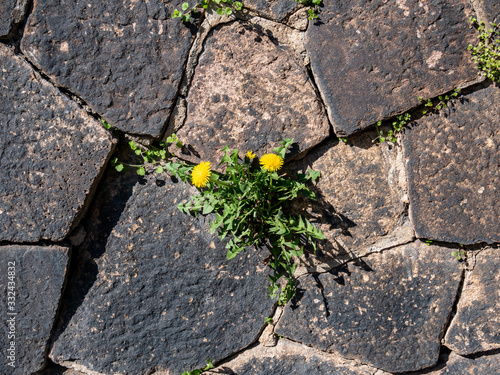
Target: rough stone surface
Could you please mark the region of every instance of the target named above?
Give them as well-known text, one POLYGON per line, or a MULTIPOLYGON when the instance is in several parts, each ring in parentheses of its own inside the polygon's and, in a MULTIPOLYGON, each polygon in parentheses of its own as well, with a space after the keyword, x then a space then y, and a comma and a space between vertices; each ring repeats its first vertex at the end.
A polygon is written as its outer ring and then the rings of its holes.
POLYGON ((494 23, 498 24, 500 20, 500 2, 497 0, 472 0, 475 9, 479 16, 479 19, 486 23, 494 22, 494 23))
POLYGON ((370 255, 346 266, 328 273, 308 276, 300 279, 300 291, 296 299, 288 305, 276 329, 278 334, 320 349, 337 353, 344 357, 375 366, 385 371, 394 372, 414 371, 431 366, 438 361, 441 335, 451 311, 458 288, 462 272, 460 264, 449 256, 449 249, 436 246, 428 246, 420 241, 377 254, 370 255))
POLYGON ((83 2, 61 2, 57 0, 41 1, 35 0, 33 11, 28 21, 21 47, 27 58, 58 83, 83 99, 112 125, 129 133, 159 136, 164 128, 176 95, 195 29, 171 17, 173 10, 181 5, 181 0, 164 2, 157 0, 113 0, 107 1, 91 0, 83 2))
POLYGON ((466 275, 463 291, 457 307, 457 314, 453 319, 446 334, 445 341, 446 345, 455 352, 462 355, 467 355, 479 352, 500 348, 500 252, 496 249, 489 249, 479 253, 476 257, 476 263, 474 269, 466 275))
POLYGON ((226 251, 222 243, 209 234, 208 219, 191 217, 178 211, 176 205, 196 190, 180 182, 174 184, 166 175, 157 179, 154 175, 139 180, 134 171, 117 176, 115 171, 110 171, 91 211, 88 221, 84 222, 87 234, 86 241, 75 251, 79 254, 62 311, 63 319, 49 357, 55 362, 67 366, 79 365, 91 371, 126 374, 144 374, 153 369, 173 374, 203 366, 207 358, 217 361, 251 344, 264 326, 264 318, 272 313, 273 302, 267 294, 268 271, 263 261, 267 254, 251 250, 230 261, 226 260, 226 251))
POLYGON ((500 354, 496 354, 489 356, 485 356, 473 359, 462 357, 457 354, 452 352, 449 357, 444 368, 434 371, 426 372, 426 374, 433 375, 443 375, 447 374, 452 375, 492 375, 500 373, 500 354))
POLYGON ((420 119, 414 127, 406 131, 403 138, 408 171, 410 206, 410 215, 418 237, 464 244, 470 244, 483 242, 490 243, 500 241, 500 163, 500 130, 498 126, 500 101, 500 89, 492 85, 464 97, 462 102, 457 102, 452 109, 443 111, 438 115, 426 116, 420 119))
MULTIPOLYGON (((375 373, 376 369, 366 366, 357 364, 352 361, 346 360, 338 356, 329 355, 307 347, 289 341, 285 339, 281 339, 275 347, 270 348, 258 346, 242 353, 232 360, 213 370, 214 375, 218 373, 240 375, 304 375, 309 374, 313 375, 318 374, 341 375, 371 375, 375 373)), ((389 374, 381 371, 376 374, 378 375, 389 374)))
POLYGON ((293 138, 297 144, 294 149, 294 155, 301 153, 325 139, 329 134, 329 125, 321 103, 315 92, 299 55, 286 45, 279 45, 265 29, 245 23, 235 22, 228 26, 217 27, 205 42, 204 52, 200 57, 187 98, 187 116, 184 125, 177 133, 192 151, 192 156, 218 163, 222 154, 220 150, 227 144, 230 148, 239 148, 242 156, 250 149, 260 155, 271 150, 285 137, 293 138))
POLYGON ((0 37, 4 37, 8 36, 14 25, 20 22, 24 19, 27 6, 29 0, 2 0, 0 3, 0 37))
POLYGON ((431 0, 424 3, 416 0, 400 1, 371 1, 357 0, 348 2, 328 1, 322 10, 320 21, 311 22, 306 35, 306 47, 310 55, 312 69, 326 105, 330 119, 337 135, 346 136, 382 120, 403 112, 418 104, 418 97, 431 98, 448 91, 459 85, 476 79, 477 73, 466 46, 476 39, 474 30, 470 28, 466 16, 472 12, 466 0, 452 1, 431 0))
POLYGON ((301 7, 301 5, 295 1, 283 0, 247 0, 243 2, 245 8, 255 11, 259 14, 267 17, 277 21, 281 21, 283 20, 292 13, 301 7))
POLYGON ((109 135, 96 120, 89 116, 73 102, 45 81, 24 61, 12 53, 7 47, 0 45, 0 113, 0 202, 0 241, 33 242, 43 239, 60 240, 65 237, 84 211, 85 204, 113 146, 109 135))
POLYGON ((54 322, 64 282, 68 260, 68 248, 59 246, 23 246, 14 245, 0 247, 0 257, 3 269, 0 281, 0 289, 2 297, 0 312, 2 317, 0 343, 2 350, 2 359, 0 363, 0 373, 12 375, 26 375, 41 369, 45 360, 45 352, 54 322), (6 356, 14 354, 14 367, 10 366, 12 359, 6 356), (14 351, 10 352, 12 347, 14 351))
MULTIPOLYGON (((376 138, 376 132, 365 132, 349 139, 348 143, 336 140, 326 142, 309 153, 301 160, 290 165, 289 170, 304 172, 308 169, 321 171, 321 176, 314 189, 319 200, 310 202, 301 202, 298 213, 304 215, 319 226, 328 240, 320 246, 321 251, 316 258, 325 262, 331 261, 336 265, 354 257, 365 255, 376 242, 398 230, 404 211, 404 206, 396 186, 397 182, 389 183, 389 171, 392 158, 386 160, 383 150, 388 148, 387 144, 373 144, 372 139, 376 138)), ((397 240, 391 242, 391 246, 410 241, 413 237, 411 231, 404 235, 399 234, 397 240)), ((395 149, 386 151, 396 153, 395 149)))

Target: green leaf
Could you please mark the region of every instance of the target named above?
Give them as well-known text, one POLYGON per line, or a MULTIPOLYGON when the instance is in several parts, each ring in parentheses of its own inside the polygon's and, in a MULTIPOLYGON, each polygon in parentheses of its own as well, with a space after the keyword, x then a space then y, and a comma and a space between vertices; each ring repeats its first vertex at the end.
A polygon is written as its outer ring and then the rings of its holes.
POLYGON ((111 125, 108 123, 107 122, 107 121, 102 118, 100 119, 102 124, 107 130, 111 129, 111 125))
POLYGON ((239 187, 241 191, 245 194, 249 192, 251 189, 251 184, 245 181, 241 181, 239 184, 239 187))
POLYGON ((184 2, 181 7, 182 10, 185 11, 189 8, 189 4, 185 2, 184 2))
POLYGON ((137 170, 137 175, 142 176, 146 175, 145 174, 145 170, 144 167, 139 167, 137 170))
POLYGON ((230 7, 226 7, 225 12, 226 15, 231 15, 232 13, 232 9, 230 7))
POLYGON ((119 172, 123 171, 124 167, 124 165, 120 163, 121 164, 117 164, 115 167, 115 169, 119 172))
POLYGON ((189 14, 185 14, 182 18, 183 22, 189 22, 191 16, 189 14))
POLYGON ((205 204, 204 203, 202 214, 205 215, 209 214, 209 213, 213 212, 214 208, 214 207, 209 204, 206 201, 205 204))
POLYGON ((164 170, 162 166, 159 166, 156 170, 156 171, 158 174, 163 173, 164 170))

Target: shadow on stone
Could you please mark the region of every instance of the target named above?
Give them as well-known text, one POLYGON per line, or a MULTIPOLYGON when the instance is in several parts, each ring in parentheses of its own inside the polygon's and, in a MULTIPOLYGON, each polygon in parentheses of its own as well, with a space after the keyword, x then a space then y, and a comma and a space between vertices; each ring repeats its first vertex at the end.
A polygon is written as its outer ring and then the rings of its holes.
MULTIPOLYGON (((66 289, 63 295, 61 308, 53 342, 56 341, 61 332, 65 330, 74 314, 85 299, 88 292, 95 283, 99 271, 95 261, 104 254, 109 235, 118 222, 127 202, 131 195, 135 184, 145 184, 144 179, 136 174, 134 170, 120 173, 109 165, 97 190, 95 198, 90 208, 89 213, 82 223, 87 232, 84 242, 79 246, 73 249, 66 289)), ((131 163, 135 161, 126 143, 122 141, 118 148, 118 159, 131 163)))

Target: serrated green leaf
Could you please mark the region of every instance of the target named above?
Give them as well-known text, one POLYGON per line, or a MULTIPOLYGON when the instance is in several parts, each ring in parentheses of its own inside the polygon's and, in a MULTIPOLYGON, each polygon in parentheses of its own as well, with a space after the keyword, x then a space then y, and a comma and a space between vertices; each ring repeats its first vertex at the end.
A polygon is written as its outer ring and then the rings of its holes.
POLYGON ((137 175, 142 176, 146 175, 145 174, 145 169, 142 167, 141 167, 137 169, 137 175))

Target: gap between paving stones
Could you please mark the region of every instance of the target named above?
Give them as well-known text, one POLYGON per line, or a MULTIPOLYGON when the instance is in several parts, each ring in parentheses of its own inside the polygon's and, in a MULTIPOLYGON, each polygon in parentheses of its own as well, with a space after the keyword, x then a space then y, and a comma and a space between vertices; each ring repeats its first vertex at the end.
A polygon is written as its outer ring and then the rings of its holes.
POLYGON ((12 41, 16 49, 16 54, 20 47, 20 42, 23 36, 27 20, 33 9, 33 0, 26 0, 25 11, 21 22, 15 24, 14 26, 7 36, 0 38, 0 42, 4 43, 12 41))

